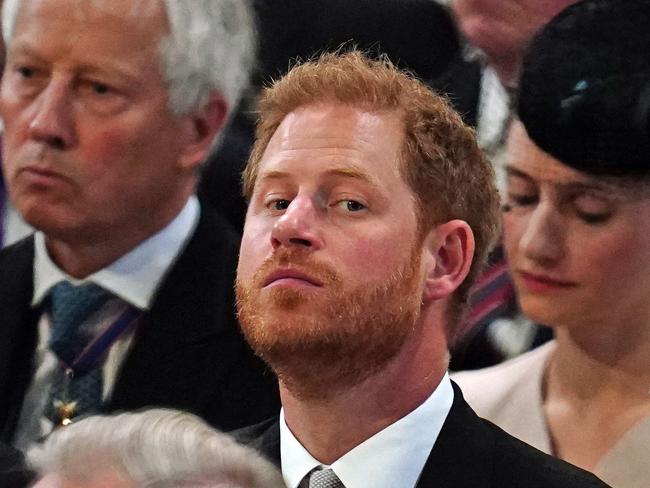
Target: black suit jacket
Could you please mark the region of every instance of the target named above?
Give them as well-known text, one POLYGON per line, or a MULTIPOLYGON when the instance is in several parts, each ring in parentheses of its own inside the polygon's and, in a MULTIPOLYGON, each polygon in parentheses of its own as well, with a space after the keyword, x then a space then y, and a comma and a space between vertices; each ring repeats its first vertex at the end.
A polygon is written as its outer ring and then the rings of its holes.
POLYGON ((21 452, 11 447, 0 442, 0 487, 5 488, 21 488, 30 486, 35 474, 27 468, 25 461, 21 452))
MULTIPOLYGON (((163 280, 155 295, 150 311, 142 317, 132 347, 122 366, 105 411, 129 410, 152 406, 176 408, 193 412, 220 429, 229 430, 256 422, 275 414, 279 408, 279 396, 275 377, 253 353, 244 340, 235 317, 233 285, 238 253, 238 235, 224 219, 203 206, 197 228, 184 249, 163 280)), ((33 271, 34 245, 31 237, 0 251, 0 416, 0 441, 11 443, 25 393, 34 371, 33 357, 37 341, 37 324, 41 311, 29 307, 33 291, 33 271)))
MULTIPOLYGON (((416 488, 502 488, 515 487, 538 488, 607 488, 605 484, 593 475, 562 461, 547 455, 516 439, 488 421, 478 417, 464 400, 458 386, 454 384, 454 398, 453 405, 424 467, 416 488)), ((276 417, 262 423, 234 432, 237 439, 259 450, 279 467, 280 463, 280 434, 278 418, 276 417)))

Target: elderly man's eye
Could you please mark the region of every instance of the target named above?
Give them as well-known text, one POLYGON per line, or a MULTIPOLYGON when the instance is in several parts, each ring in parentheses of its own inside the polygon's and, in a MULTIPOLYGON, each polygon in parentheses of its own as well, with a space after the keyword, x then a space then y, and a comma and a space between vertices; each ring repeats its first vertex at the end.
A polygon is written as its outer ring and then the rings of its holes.
POLYGON ((32 78, 34 75, 34 69, 31 68, 26 66, 21 66, 16 69, 16 71, 24 78, 32 78))
POLYGON ((91 88, 94 93, 99 95, 103 95, 108 94, 111 90, 111 89, 108 84, 98 82, 94 82, 91 84, 91 88))

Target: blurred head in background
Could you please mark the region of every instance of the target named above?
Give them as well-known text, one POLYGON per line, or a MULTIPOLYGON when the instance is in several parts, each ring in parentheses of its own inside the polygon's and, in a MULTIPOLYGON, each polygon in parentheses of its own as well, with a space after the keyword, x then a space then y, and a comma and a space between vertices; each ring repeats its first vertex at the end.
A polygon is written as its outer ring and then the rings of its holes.
POLYGON ((516 86, 524 53, 533 35, 556 14, 578 0, 451 0, 450 4, 461 30, 473 46, 484 52, 490 65, 494 68, 504 86, 509 87, 516 86))
POLYGON ((89 417, 54 432, 41 447, 29 452, 29 458, 41 477, 34 488, 281 488, 285 486, 278 470, 253 450, 238 444, 230 437, 213 429, 197 417, 179 411, 156 409, 137 413, 125 413, 112 416, 89 417))

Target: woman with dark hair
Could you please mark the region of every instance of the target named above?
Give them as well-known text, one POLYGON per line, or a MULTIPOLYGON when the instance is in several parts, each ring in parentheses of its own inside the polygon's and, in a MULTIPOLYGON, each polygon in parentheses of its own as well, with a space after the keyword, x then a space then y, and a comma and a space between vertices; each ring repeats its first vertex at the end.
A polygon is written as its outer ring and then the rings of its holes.
POLYGON ((591 471, 616 488, 647 488, 650 478, 650 134, 648 122, 650 111, 650 1, 586 0, 566 9, 536 36, 525 61, 517 116, 509 137, 507 165, 507 186, 503 217, 504 241, 521 308, 531 319, 553 327, 555 340, 514 360, 483 370, 458 374, 454 377, 477 413, 534 446, 591 471))

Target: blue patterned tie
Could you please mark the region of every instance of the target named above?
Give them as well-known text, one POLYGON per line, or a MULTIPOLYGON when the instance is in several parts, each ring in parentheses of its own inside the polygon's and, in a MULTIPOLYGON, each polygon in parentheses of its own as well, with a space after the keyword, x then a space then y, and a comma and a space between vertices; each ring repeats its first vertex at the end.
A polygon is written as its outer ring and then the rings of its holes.
POLYGON ((51 302, 52 322, 49 346, 63 364, 54 376, 46 416, 58 424, 62 421, 60 408, 62 404, 74 402, 75 407, 73 416, 94 411, 102 405, 102 370, 100 366, 85 370, 75 370, 72 378, 68 377, 75 360, 92 339, 95 332, 92 327, 81 327, 92 314, 99 310, 106 301, 111 298, 111 294, 95 284, 91 283, 75 286, 67 282, 61 282, 54 287, 51 294, 51 302))

